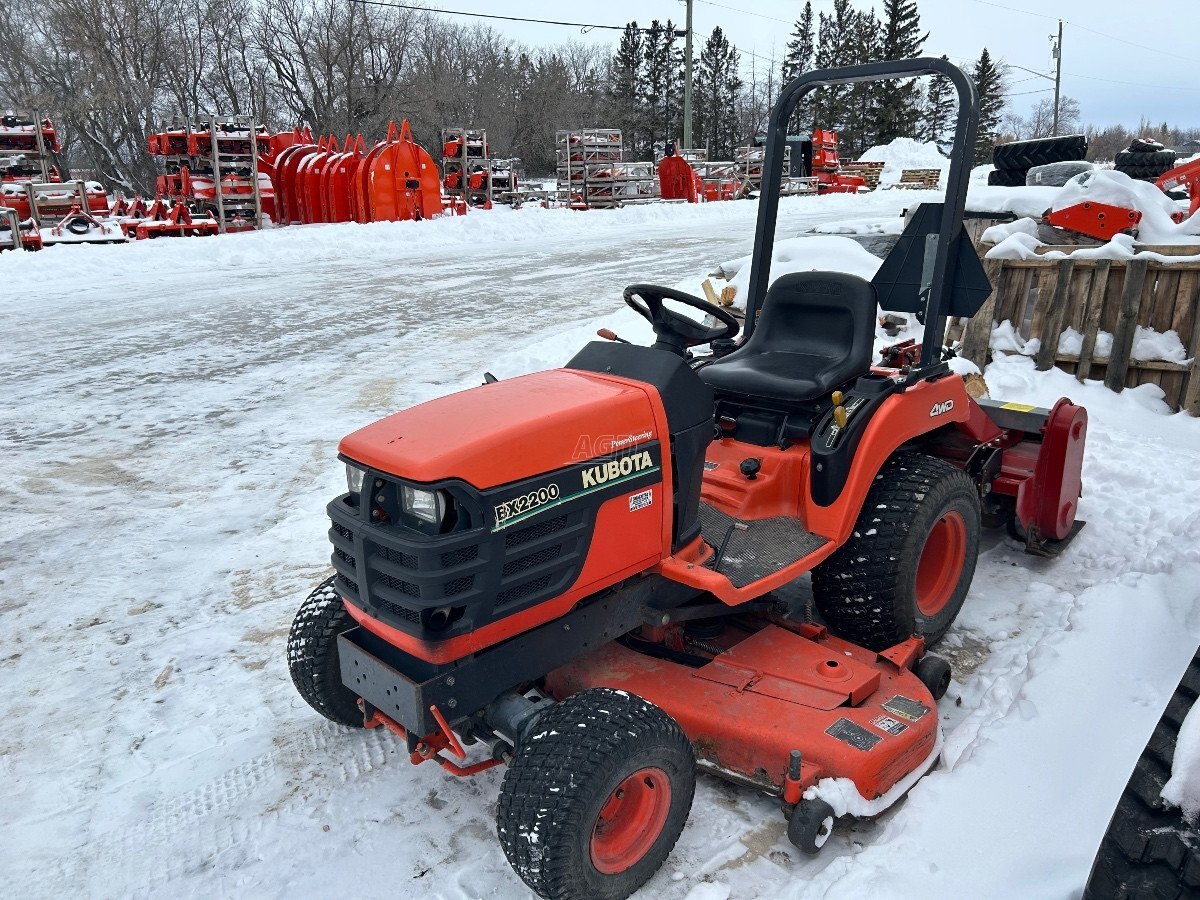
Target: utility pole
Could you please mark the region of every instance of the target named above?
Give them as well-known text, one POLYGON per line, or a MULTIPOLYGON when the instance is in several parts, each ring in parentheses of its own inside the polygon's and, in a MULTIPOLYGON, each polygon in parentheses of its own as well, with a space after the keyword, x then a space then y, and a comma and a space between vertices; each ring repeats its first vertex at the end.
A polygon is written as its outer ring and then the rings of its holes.
POLYGON ((685 0, 686 7, 685 62, 685 77, 683 111, 683 149, 692 149, 692 123, 693 77, 692 39, 693 23, 693 0, 685 0))
POLYGON ((1057 64, 1055 82, 1054 105, 1052 136, 1058 136, 1059 128, 1059 122, 1062 68, 1062 53, 1063 21, 1059 19, 1057 39, 1054 43, 1053 54, 1057 64))

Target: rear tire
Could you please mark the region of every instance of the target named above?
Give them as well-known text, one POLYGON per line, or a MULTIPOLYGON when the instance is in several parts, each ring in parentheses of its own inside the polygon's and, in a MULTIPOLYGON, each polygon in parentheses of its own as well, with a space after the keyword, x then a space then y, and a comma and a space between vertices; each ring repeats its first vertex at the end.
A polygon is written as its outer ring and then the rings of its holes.
POLYGON ((981 524, 981 505, 975 485, 963 471, 939 459, 918 453, 903 453, 890 458, 876 475, 850 539, 812 574, 812 587, 817 608, 835 635, 878 652, 918 633, 931 645, 945 635, 965 600, 975 570, 981 524))
POLYGON ((536 894, 549 900, 621 900, 636 891, 660 868, 674 846, 688 818, 695 790, 695 757, 690 742, 673 719, 657 707, 634 695, 608 689, 590 689, 572 696, 543 713, 506 773, 498 802, 497 829, 500 842, 513 869, 536 894))
POLYGON ((287 642, 287 656, 289 669, 294 685, 306 703, 319 713, 334 722, 350 727, 363 727, 363 716, 357 705, 357 696, 342 684, 336 637, 355 625, 334 585, 334 575, 316 587, 305 600, 295 616, 287 642))

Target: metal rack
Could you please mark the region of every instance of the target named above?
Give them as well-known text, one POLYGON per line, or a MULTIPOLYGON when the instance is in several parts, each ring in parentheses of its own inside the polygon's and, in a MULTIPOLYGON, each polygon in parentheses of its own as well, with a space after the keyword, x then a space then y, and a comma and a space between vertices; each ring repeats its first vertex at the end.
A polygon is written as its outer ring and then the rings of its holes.
POLYGON ((59 150, 56 133, 50 120, 38 110, 30 112, 10 112, 0 116, 0 181, 26 181, 36 179, 44 184, 62 176, 50 163, 50 155, 59 150))
POLYGON ((619 129, 590 128, 577 130, 561 130, 556 133, 556 153, 558 184, 560 190, 571 191, 587 208, 610 208, 638 202, 647 202, 659 198, 659 188, 654 162, 624 162, 622 134, 619 129))
POLYGON ((216 220, 221 233, 262 228, 262 192, 259 173, 260 143, 269 144, 269 137, 264 126, 256 125, 250 117, 242 115, 226 116, 209 115, 195 119, 178 115, 149 139, 149 152, 163 158, 166 172, 157 179, 158 193, 173 204, 182 201, 194 212, 206 212, 216 220))
MULTIPOLYGON (((257 229, 262 227, 262 202, 259 178, 259 134, 266 135, 265 128, 257 127, 248 116, 218 117, 210 116, 208 122, 210 131, 209 160, 214 182, 217 218, 222 234, 234 226, 234 230, 245 230, 237 224, 246 221, 246 213, 250 214, 249 227, 257 229), (231 173, 245 178, 249 183, 249 193, 233 191, 226 193, 225 178, 231 173)), ((199 149, 203 149, 203 141, 198 141, 199 149)))
POLYGON ((488 208, 492 205, 494 188, 493 167, 497 161, 491 159, 485 130, 455 127, 443 129, 441 133, 442 143, 443 188, 446 194, 465 203, 468 208, 488 208))

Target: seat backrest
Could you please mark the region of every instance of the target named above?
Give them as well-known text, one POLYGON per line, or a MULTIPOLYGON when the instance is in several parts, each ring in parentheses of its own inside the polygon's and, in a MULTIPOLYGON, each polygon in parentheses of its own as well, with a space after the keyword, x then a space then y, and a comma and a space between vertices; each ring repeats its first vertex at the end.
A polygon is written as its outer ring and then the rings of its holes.
POLYGON ((871 283, 857 276, 844 273, 820 272, 801 272, 780 276, 770 287, 754 330, 739 353, 787 352, 839 361, 838 370, 847 372, 846 380, 869 369, 873 351, 877 311, 875 290, 871 283))

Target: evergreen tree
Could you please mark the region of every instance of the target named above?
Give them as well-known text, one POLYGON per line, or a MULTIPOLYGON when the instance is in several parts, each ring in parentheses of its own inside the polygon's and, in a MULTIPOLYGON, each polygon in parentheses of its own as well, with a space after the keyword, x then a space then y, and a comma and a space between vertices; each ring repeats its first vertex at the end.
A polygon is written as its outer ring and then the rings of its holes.
MULTIPOLYGON (((883 83, 862 83, 851 86, 847 100, 847 118, 839 135, 839 147, 841 152, 858 155, 876 142, 879 109, 888 91, 895 82, 883 83)), ((881 24, 872 8, 865 12, 854 12, 851 22, 847 51, 850 64, 860 64, 880 60, 882 51, 881 24)))
MULTIPOLYGON (((809 70, 813 67, 815 49, 814 16, 811 0, 807 0, 800 18, 796 22, 781 69, 782 82, 785 86, 790 81, 809 70)), ((791 121, 790 130, 794 132, 806 127, 812 122, 813 110, 813 103, 810 96, 799 103, 791 121)))
MULTIPOLYGON (((857 13, 850 8, 849 0, 835 0, 833 13, 828 15, 823 12, 819 14, 819 23, 815 54, 815 68, 823 69, 849 65, 852 54, 849 50, 850 34, 857 13)), ((841 131, 847 122, 849 105, 849 88, 845 86, 823 87, 814 93, 812 127, 841 131)))
POLYGON ((675 45, 675 27, 669 20, 665 26, 654 20, 645 36, 644 43, 645 64, 643 84, 644 102, 647 118, 646 145, 664 142, 670 143, 677 137, 681 122, 681 96, 677 51, 675 45))
POLYGON ((696 144, 708 148, 710 159, 731 159, 739 137, 738 130, 737 103, 743 84, 738 74, 739 55, 729 42, 721 28, 716 26, 704 46, 696 71, 694 94, 696 144))
MULTIPOLYGON (((929 82, 925 98, 922 117, 922 136, 923 140, 941 145, 949 144, 952 138, 954 126, 954 115, 957 108, 956 96, 951 82, 943 76, 934 76, 929 82)), ((942 55, 941 60, 948 62, 948 57, 942 55)))
MULTIPOLYGON (((835 0, 832 15, 820 14, 817 45, 815 53, 815 67, 820 69, 860 64, 879 59, 881 44, 879 38, 881 26, 873 11, 859 12, 850 5, 850 0, 835 0)), ((849 153, 865 149, 873 135, 877 90, 873 84, 827 87, 815 92, 812 127, 839 132, 840 148, 849 153)))
POLYGON ((1002 73, 985 46, 975 65, 973 73, 979 104, 979 125, 973 163, 978 165, 990 162, 1005 104, 1002 73))
MULTIPOLYGON (((888 82, 883 89, 874 91, 879 103, 874 139, 879 143, 886 143, 898 137, 916 137, 921 116, 921 92, 919 84, 914 80, 888 82)), ((915 0, 884 0, 883 9, 882 44, 880 48, 881 58, 888 60, 902 60, 919 56, 929 33, 921 30, 920 17, 915 0)))
POLYGON ((643 129, 644 117, 642 108, 644 51, 642 34, 636 22, 627 23, 616 52, 610 62, 610 85, 611 119, 616 127, 622 128, 624 142, 637 142, 643 129))

